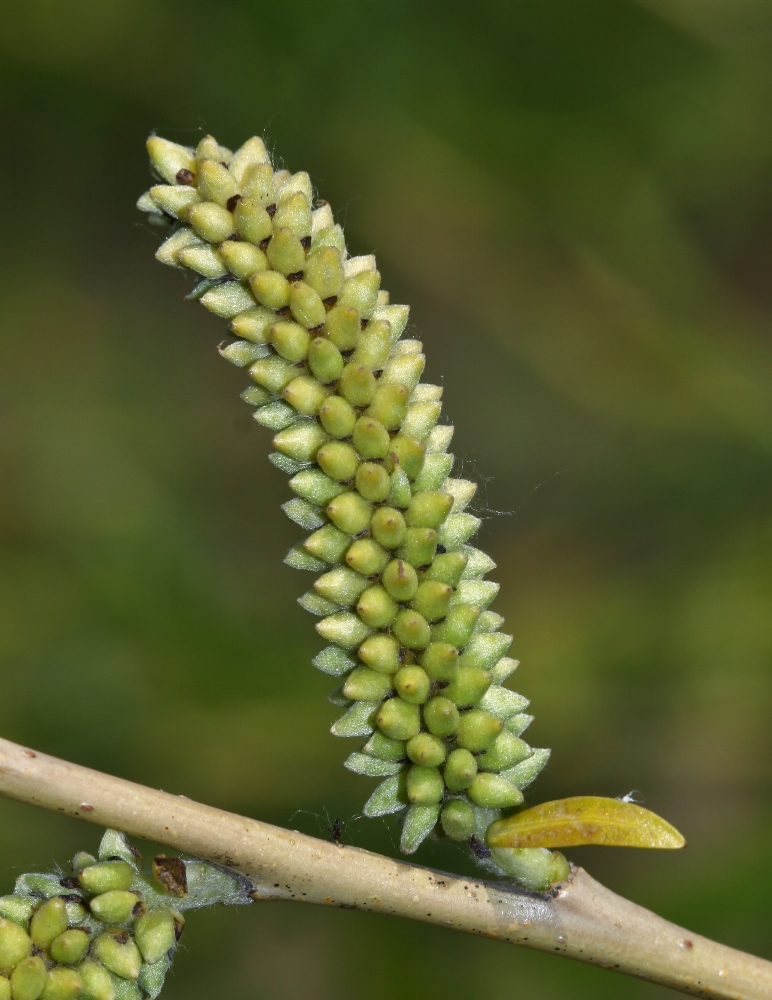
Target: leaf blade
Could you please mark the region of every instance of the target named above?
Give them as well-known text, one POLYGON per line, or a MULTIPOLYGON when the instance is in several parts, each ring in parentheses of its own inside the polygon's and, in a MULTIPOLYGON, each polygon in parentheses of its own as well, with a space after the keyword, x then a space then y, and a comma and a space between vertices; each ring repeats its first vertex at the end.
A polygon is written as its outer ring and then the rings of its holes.
POLYGON ((493 823, 488 830, 486 838, 489 846, 517 848, 533 847, 560 848, 588 845, 595 845, 663 849, 678 849, 685 846, 686 840, 673 826, 656 814, 636 804, 598 796, 578 796, 540 804, 493 823))

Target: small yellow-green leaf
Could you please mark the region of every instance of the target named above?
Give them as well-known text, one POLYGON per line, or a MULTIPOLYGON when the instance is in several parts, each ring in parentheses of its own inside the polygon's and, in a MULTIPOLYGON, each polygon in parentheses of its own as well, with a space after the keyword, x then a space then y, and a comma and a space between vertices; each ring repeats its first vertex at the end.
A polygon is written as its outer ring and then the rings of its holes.
POLYGON ((654 813, 638 805, 613 798, 594 796, 579 796, 543 803, 491 824, 485 836, 490 847, 527 848, 560 848, 593 844, 606 846, 675 849, 685 846, 686 840, 674 827, 654 813))

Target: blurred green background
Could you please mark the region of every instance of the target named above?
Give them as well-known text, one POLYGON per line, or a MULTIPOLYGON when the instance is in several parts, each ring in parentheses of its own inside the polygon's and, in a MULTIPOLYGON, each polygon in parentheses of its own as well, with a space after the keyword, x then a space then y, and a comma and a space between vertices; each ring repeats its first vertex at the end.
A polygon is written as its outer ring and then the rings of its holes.
MULTIPOLYGON (((352 252, 375 252, 393 302, 407 302, 428 356, 427 377, 443 381, 459 469, 480 479, 481 542, 498 562, 499 601, 523 663, 514 685, 533 700, 532 742, 555 750, 531 800, 581 793, 621 795, 633 789, 683 830, 691 846, 676 856, 586 849, 570 854, 613 888, 702 933, 771 958, 772 482, 772 7, 767 0, 485 0, 475 3, 70 0, 28 0, 4 5, 0 65, 3 128, 0 449, 0 731, 10 739, 223 807, 321 835, 332 818, 347 820, 344 840, 393 854, 394 826, 355 818, 372 784, 341 769, 351 745, 330 738, 329 681, 309 666, 320 641, 295 599, 311 581, 281 562, 300 532, 277 508, 289 495, 285 477, 268 463, 269 440, 238 398, 245 376, 217 359, 224 323, 183 299, 190 282, 152 260, 159 237, 133 209, 149 178, 143 141, 150 130, 192 145, 208 130, 230 147, 261 133, 288 168, 306 169, 345 225, 352 252)), ((265 903, 245 913, 218 911, 192 917, 167 998, 463 998, 470 996, 653 998, 670 992, 555 958, 383 918, 265 903)), ((96 843, 98 830, 5 801, 0 804, 0 873, 4 882, 96 843)), ((428 843, 416 860, 461 871, 468 863, 460 849, 428 843)))

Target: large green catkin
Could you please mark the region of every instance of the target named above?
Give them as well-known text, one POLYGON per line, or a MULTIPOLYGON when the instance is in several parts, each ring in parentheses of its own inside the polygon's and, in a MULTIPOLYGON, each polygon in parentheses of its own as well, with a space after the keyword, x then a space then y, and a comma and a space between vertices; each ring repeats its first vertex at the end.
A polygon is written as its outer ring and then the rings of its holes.
MULTIPOLYGON (((499 631, 504 619, 488 609, 499 585, 484 579, 496 564, 470 543, 481 521, 466 510, 477 487, 450 475, 454 461, 448 450, 454 428, 440 423, 442 388, 420 382, 425 362, 420 341, 403 338, 409 307, 391 304, 372 256, 348 257, 343 233, 326 202, 315 202, 309 175, 273 169, 262 139, 252 138, 233 154, 208 135, 193 150, 154 136, 147 140, 151 163, 161 182, 140 198, 138 205, 153 221, 173 223, 173 231, 155 254, 161 263, 195 272, 201 279, 192 294, 209 310, 228 320, 234 337, 219 353, 252 377, 241 397, 255 408, 254 420, 274 432, 272 462, 288 474, 295 497, 283 509, 309 536, 286 556, 287 564, 316 574, 317 580, 299 603, 321 619, 316 630, 330 645, 313 660, 316 667, 342 681, 332 700, 346 710, 330 731, 336 735, 368 739, 345 763, 349 770, 382 780, 363 808, 367 816, 403 813, 402 851, 412 853, 433 830, 455 840, 469 840, 478 857, 490 855, 483 842, 490 822, 523 801, 523 791, 544 767, 550 752, 532 749, 520 738, 530 722, 525 698, 502 686, 518 665, 507 656, 512 637, 499 631)), ((548 851, 519 851, 511 872, 526 884, 543 889, 565 873, 565 862, 548 851)), ((498 850, 498 871, 508 869, 508 851, 498 850)))

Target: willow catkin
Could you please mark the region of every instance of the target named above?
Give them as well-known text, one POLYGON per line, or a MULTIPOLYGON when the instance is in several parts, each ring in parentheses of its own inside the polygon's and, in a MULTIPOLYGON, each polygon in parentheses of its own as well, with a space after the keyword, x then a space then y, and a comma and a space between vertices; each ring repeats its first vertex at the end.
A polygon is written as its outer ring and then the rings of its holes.
MULTIPOLYGON (((218 349, 224 358, 247 371, 252 381, 241 397, 255 408, 255 421, 274 432, 272 462, 288 474, 295 497, 283 505, 287 515, 309 534, 286 557, 287 564, 316 574, 312 589, 300 598, 300 605, 321 619, 315 628, 329 644, 313 661, 316 668, 342 681, 330 699, 345 710, 331 730, 334 736, 367 739, 344 763, 351 771, 381 780, 363 808, 367 816, 403 813, 401 850, 411 854, 434 829, 455 840, 469 841, 479 857, 490 858, 484 843, 487 827, 506 810, 523 804, 523 792, 545 765, 550 751, 531 748, 522 736, 532 720, 526 699, 503 685, 518 665, 507 655, 513 638, 500 631, 504 619, 488 608, 500 588, 486 577, 496 564, 471 543, 481 520, 467 510, 477 486, 452 475, 451 426, 440 423, 442 388, 420 382, 425 362, 420 341, 403 338, 409 307, 391 304, 372 256, 348 257, 343 232, 326 201, 316 202, 308 174, 274 170, 262 139, 253 137, 233 154, 207 135, 194 150, 154 136, 147 140, 151 163, 160 180, 137 203, 155 222, 172 222, 175 228, 155 254, 162 263, 194 272, 201 279, 191 295, 229 323, 235 339, 218 349)), ((566 873, 565 860, 544 850, 495 850, 498 867, 541 889, 566 873)))
POLYGON ((0 897, 0 1000, 151 1000, 159 995, 185 923, 181 911, 215 903, 250 904, 252 887, 242 877, 204 861, 156 857, 151 873, 142 874, 140 855, 121 832, 107 830, 101 842, 97 857, 81 851, 73 858, 69 873, 28 873, 17 878, 13 894, 0 897))

